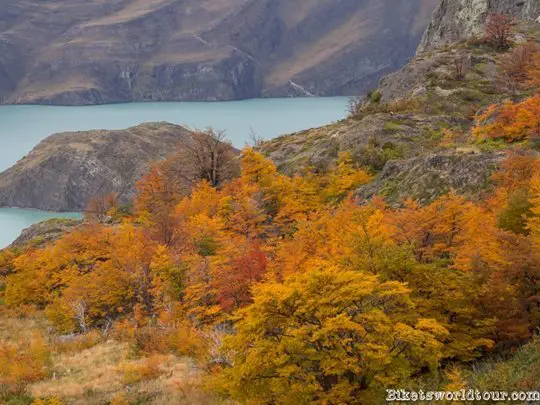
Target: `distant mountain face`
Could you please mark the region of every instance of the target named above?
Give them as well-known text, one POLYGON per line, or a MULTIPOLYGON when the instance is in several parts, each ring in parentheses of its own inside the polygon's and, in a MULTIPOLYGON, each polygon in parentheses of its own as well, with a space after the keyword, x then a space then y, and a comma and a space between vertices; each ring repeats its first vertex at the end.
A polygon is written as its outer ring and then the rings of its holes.
POLYGON ((191 100, 224 100, 257 97, 309 95, 356 95, 373 86, 382 75, 403 65, 414 52, 438 0, 46 0, 0 0, 0 103, 87 104, 128 101, 191 100))

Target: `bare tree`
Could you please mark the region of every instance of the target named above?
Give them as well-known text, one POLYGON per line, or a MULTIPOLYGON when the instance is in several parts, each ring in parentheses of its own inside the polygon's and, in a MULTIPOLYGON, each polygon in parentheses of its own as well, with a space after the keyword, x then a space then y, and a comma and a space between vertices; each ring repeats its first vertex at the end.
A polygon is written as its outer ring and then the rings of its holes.
POLYGON ((250 128, 249 137, 250 143, 252 147, 257 148, 261 147, 264 142, 264 138, 257 133, 251 126, 250 128))
POLYGON ((224 131, 216 131, 210 128, 208 130, 195 133, 190 140, 175 157, 178 161, 178 175, 188 182, 192 184, 202 180, 208 181, 212 186, 217 187, 239 175, 238 153, 227 138, 224 131))
POLYGON ((119 207, 118 194, 114 193, 110 193, 106 195, 97 196, 93 198, 89 201, 85 210, 85 218, 88 220, 98 222, 104 222, 108 217, 110 211, 119 207))
POLYGON ((349 117, 354 117, 358 115, 359 115, 366 103, 366 97, 360 96, 353 96, 348 99, 347 112, 349 117))
POLYGON ((75 318, 76 318, 79 325, 80 330, 85 334, 88 330, 86 319, 87 303, 83 300, 79 300, 77 301, 71 302, 70 305, 75 314, 75 318))
POLYGON ((453 68, 452 75, 454 80, 460 81, 464 79, 466 75, 468 67, 469 61, 467 56, 463 54, 456 54, 453 59, 452 68, 453 68))
POLYGON ((494 13, 489 15, 485 24, 484 35, 486 41, 497 49, 504 49, 508 48, 511 31, 515 21, 505 14, 498 14, 494 13))
POLYGON ((529 80, 529 69, 533 62, 533 57, 536 51, 536 46, 532 42, 516 47, 506 54, 501 57, 500 62, 499 80, 504 88, 504 89, 514 93, 518 91, 521 87, 526 85, 529 80))

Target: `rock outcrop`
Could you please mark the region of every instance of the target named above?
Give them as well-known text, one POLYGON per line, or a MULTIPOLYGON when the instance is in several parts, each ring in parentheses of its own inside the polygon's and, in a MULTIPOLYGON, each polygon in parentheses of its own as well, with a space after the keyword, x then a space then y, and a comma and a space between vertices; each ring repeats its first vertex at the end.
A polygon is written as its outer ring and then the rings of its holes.
POLYGON ((361 103, 353 107, 353 113, 349 118, 326 127, 313 129, 275 139, 262 145, 261 149, 284 173, 293 173, 308 167, 324 169, 333 163, 341 151, 349 151, 357 164, 368 167, 376 176, 376 181, 358 190, 358 197, 368 199, 376 195, 384 197, 389 203, 398 204, 408 196, 425 204, 452 190, 471 198, 480 198, 490 187, 491 175, 505 157, 504 146, 497 152, 485 152, 492 149, 481 144, 478 150, 470 131, 475 114, 490 105, 500 103, 509 98, 517 99, 530 96, 527 91, 519 92, 500 78, 500 52, 478 41, 461 41, 461 39, 482 33, 486 16, 491 12, 509 13, 516 16, 515 38, 540 44, 540 24, 535 21, 538 16, 540 0, 440 0, 431 23, 426 32, 418 54, 404 67, 382 79, 377 90, 361 103))
POLYGON ((55 134, 49 137, 36 146, 30 153, 9 169, 0 174, 0 206, 30 208, 54 211, 79 211, 84 209, 91 198, 113 192, 117 192, 120 202, 127 203, 133 196, 136 182, 148 169, 151 162, 162 159, 192 140, 190 131, 180 126, 164 123, 150 123, 123 130, 76 132, 55 134))
POLYGON ((37 248, 50 244, 83 224, 83 220, 65 219, 51 219, 33 225, 23 230, 20 235, 10 246, 10 248, 23 248, 29 246, 37 248))
POLYGON ((384 197, 389 204, 398 204, 407 198, 411 198, 423 204, 433 202, 436 198, 453 190, 462 195, 475 198, 488 190, 491 183, 491 176, 506 156, 504 152, 481 153, 473 150, 466 150, 448 153, 437 153, 405 160, 393 160, 388 162, 379 176, 376 182, 362 187, 356 195, 363 200, 376 195, 384 197))
POLYGON ((444 115, 373 113, 359 119, 348 119, 328 126, 311 129, 280 137, 264 143, 261 147, 261 151, 276 164, 279 170, 288 174, 292 174, 306 167, 315 167, 321 170, 326 170, 336 159, 340 151, 349 151, 357 163, 377 171, 382 169, 388 160, 413 157, 431 151, 438 143, 443 129, 448 127, 466 125, 466 120, 444 115))
POLYGON ((433 50, 426 54, 420 54, 415 57, 406 65, 397 71, 386 76, 380 81, 378 89, 384 102, 411 97, 422 97, 430 92, 446 98, 459 92, 469 92, 471 97, 482 98, 488 97, 504 90, 496 88, 501 87, 501 82, 496 63, 499 54, 492 49, 480 46, 469 46, 465 44, 455 44, 448 47, 433 50), (462 76, 459 80, 455 80, 456 70, 456 64, 460 64, 462 68, 462 76))
POLYGON ((414 52, 437 0, 244 0, 121 0, 109 1, 93 0, 21 1, 0 0, 0 103, 18 103, 76 105, 134 101, 197 100, 225 100, 273 96, 348 95, 359 94, 369 87, 374 87, 381 76, 403 65, 414 52))
POLYGON ((536 20, 540 14, 540 0, 440 0, 418 48, 417 52, 421 53, 473 36, 482 35, 486 19, 490 13, 502 13, 512 15, 521 20, 536 20))

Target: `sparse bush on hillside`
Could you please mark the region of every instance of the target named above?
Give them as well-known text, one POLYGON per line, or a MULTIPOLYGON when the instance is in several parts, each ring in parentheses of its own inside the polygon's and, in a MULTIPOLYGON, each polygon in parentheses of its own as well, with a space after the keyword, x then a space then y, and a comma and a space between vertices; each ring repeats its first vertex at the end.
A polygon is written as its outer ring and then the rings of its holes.
POLYGON ((462 54, 458 54, 453 57, 452 64, 452 78, 457 81, 461 81, 465 78, 467 71, 469 67, 469 60, 466 55, 462 54))
POLYGON ((505 14, 501 14, 493 13, 488 16, 484 29, 484 37, 487 43, 494 47, 495 49, 502 50, 509 47, 509 41, 512 28, 515 24, 514 20, 509 16, 505 14))
POLYGON ((367 96, 370 102, 376 104, 380 102, 382 98, 382 95, 380 91, 378 90, 372 90, 367 93, 367 96))
POLYGON ((348 116, 353 117, 359 114, 364 104, 364 98, 360 96, 354 96, 349 98, 348 102, 347 109, 348 116))
POLYGON ((513 94, 525 86, 530 81, 529 70, 533 61, 533 59, 537 50, 536 46, 532 44, 526 44, 515 47, 507 53, 501 56, 499 64, 500 70, 499 74, 500 80, 504 90, 513 94))

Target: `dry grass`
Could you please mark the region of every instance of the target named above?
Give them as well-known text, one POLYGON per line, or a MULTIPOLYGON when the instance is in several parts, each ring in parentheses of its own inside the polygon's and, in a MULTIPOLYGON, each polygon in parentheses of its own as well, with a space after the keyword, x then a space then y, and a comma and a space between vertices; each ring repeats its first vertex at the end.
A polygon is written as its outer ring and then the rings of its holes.
POLYGON ((114 398, 117 404, 121 404, 122 395, 127 393, 128 403, 143 399, 141 403, 172 404, 210 404, 213 400, 200 388, 202 375, 191 359, 168 355, 153 355, 135 359, 129 344, 111 340, 106 341, 98 331, 92 331, 85 335, 60 338, 50 334, 49 325, 40 313, 35 313, 28 317, 21 319, 0 315, 0 341, 5 350, 0 352, 0 366, 4 363, 3 374, 12 382, 22 381, 29 384, 26 388, 26 392, 35 398, 46 398, 57 397, 65 403, 79 405, 107 403, 114 398))
POLYGON ((71 404, 81 405, 105 403, 111 400, 120 405, 125 398, 130 404, 134 401, 151 404, 214 404, 214 399, 201 388, 201 373, 190 359, 173 356, 155 355, 139 359, 132 359, 128 344, 114 341, 109 341, 79 352, 62 354, 56 357, 53 364, 54 378, 34 384, 29 387, 30 394, 35 397, 57 397, 71 404))
POLYGON ((46 322, 44 318, 39 315, 22 318, 11 317, 4 314, 0 313, 0 341, 9 341, 16 342, 30 339, 35 333, 46 329, 46 322))
POLYGON ((153 355, 149 357, 120 364, 118 368, 123 377, 123 383, 126 385, 132 385, 144 381, 153 380, 158 378, 166 372, 169 365, 169 359, 162 355, 153 355))
POLYGON ((53 378, 31 385, 28 391, 35 397, 44 397, 57 396, 61 398, 70 398, 74 399, 73 403, 88 404, 85 398, 107 396, 123 389, 122 375, 118 370, 118 364, 128 356, 128 345, 110 341, 79 352, 62 354, 53 358, 53 378))

